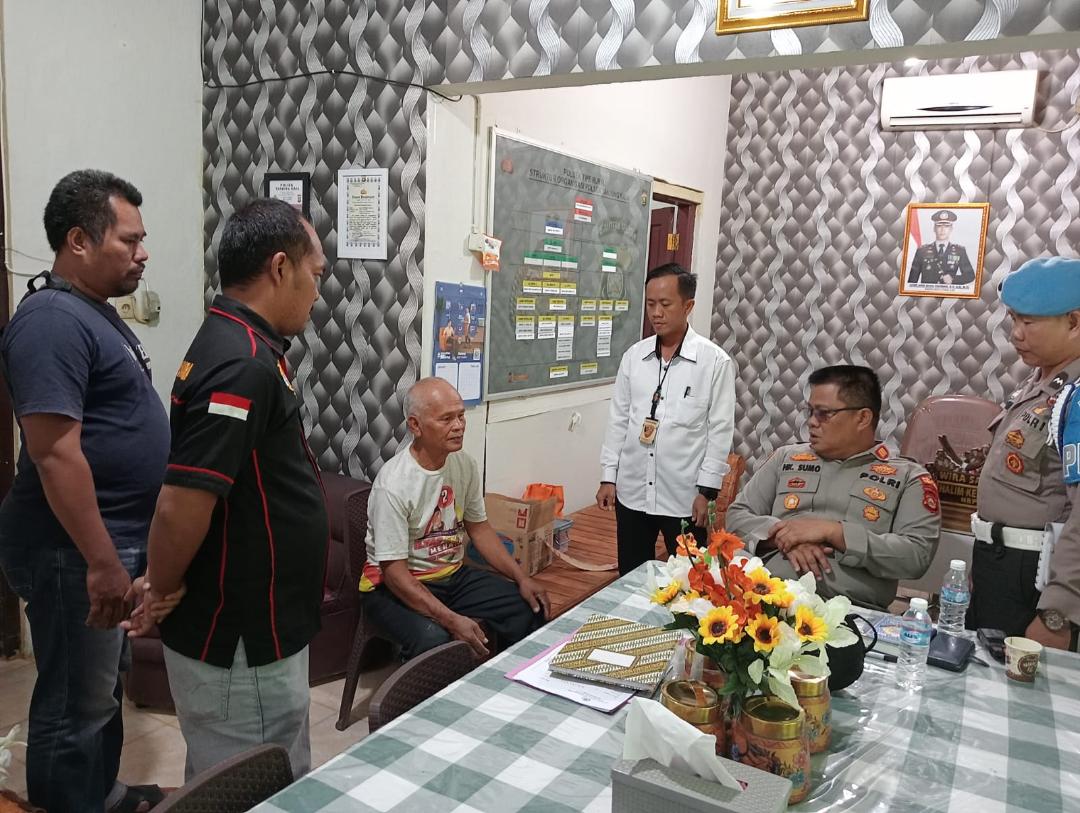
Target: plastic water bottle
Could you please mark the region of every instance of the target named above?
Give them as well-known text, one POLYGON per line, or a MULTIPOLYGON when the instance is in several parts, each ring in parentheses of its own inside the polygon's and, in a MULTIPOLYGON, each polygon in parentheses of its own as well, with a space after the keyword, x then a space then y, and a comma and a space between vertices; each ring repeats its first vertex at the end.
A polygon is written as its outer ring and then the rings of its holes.
POLYGON ((903 616, 900 637, 900 651, 897 662, 897 686, 910 691, 918 691, 922 688, 932 631, 932 622, 927 611, 927 600, 922 598, 912 598, 908 609, 903 616))
POLYGON ((967 581, 966 564, 964 560, 955 559, 950 561, 950 570, 946 576, 941 590, 938 629, 939 633, 963 637, 967 610, 970 602, 970 594, 967 581))

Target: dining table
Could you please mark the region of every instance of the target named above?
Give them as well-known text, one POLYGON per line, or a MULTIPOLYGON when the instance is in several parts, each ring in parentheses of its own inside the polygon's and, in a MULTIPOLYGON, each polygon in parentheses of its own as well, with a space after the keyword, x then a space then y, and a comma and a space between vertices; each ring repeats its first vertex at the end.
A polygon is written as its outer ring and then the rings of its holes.
MULTIPOLYGON (((255 810, 315 813, 342 811, 491 813, 607 813, 612 810, 611 768, 621 758, 627 705, 608 714, 511 680, 507 675, 568 637, 595 612, 661 626, 672 620, 668 610, 649 601, 647 563, 618 580, 271 797, 255 810)), ((959 674, 929 667, 922 691, 912 692, 896 687, 895 665, 869 652, 861 678, 831 696, 831 747, 812 758, 812 791, 793 811, 935 811, 961 813, 1080 811, 1080 655, 1046 648, 1034 683, 1015 682, 980 646, 978 659, 959 674)))

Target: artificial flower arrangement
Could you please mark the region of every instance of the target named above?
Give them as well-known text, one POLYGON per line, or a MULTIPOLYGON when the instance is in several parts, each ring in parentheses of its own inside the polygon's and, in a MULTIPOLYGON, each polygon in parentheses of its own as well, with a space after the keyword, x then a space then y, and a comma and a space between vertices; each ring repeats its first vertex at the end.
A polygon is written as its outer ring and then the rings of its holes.
POLYGON ((649 588, 653 602, 666 606, 675 618, 666 628, 690 630, 696 641, 696 651, 709 658, 726 673, 726 682, 720 693, 732 697, 732 711, 737 715, 745 697, 759 692, 773 694, 797 709, 798 702, 789 677, 792 668, 811 676, 828 675, 827 645, 840 648, 857 642, 856 634, 843 623, 850 609, 850 599, 840 596, 825 601, 817 595, 814 574, 808 573, 798 580, 784 580, 772 576, 759 557, 742 554, 744 544, 738 536, 724 531, 712 531, 706 548, 699 547, 691 533, 679 535, 676 554, 659 566, 659 574, 650 571, 649 588))

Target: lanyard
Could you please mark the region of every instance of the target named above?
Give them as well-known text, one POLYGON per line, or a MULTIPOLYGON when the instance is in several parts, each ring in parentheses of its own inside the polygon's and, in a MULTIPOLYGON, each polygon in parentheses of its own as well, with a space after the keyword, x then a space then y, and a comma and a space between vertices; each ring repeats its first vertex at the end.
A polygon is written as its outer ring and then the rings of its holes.
POLYGON ((662 389, 672 363, 680 355, 686 333, 684 335, 672 356, 665 366, 663 362, 661 354, 659 337, 657 337, 656 350, 656 355, 660 364, 658 372, 658 384, 652 396, 651 402, 650 419, 655 420, 657 408, 662 397, 662 389))
POLYGON ((53 276, 51 272, 45 271, 30 279, 27 284, 28 292, 23 299, 41 290, 57 290, 69 293, 89 304, 108 321, 116 329, 130 349, 134 358, 148 378, 152 379, 151 371, 145 352, 132 331, 125 325, 113 309, 94 300, 73 286, 66 280, 53 276), (42 284, 37 284, 38 280, 42 280, 42 284))

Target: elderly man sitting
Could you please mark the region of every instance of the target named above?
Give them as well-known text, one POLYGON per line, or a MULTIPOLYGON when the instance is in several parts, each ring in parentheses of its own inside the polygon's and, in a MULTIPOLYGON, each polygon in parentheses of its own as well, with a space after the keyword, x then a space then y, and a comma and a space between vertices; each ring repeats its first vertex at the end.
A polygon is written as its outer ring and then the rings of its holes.
POLYGON ((549 610, 548 596, 541 586, 522 572, 487 520, 478 465, 462 448, 465 425, 464 405, 457 391, 443 379, 426 378, 411 386, 404 403, 412 439, 378 472, 369 498, 368 560, 360 585, 369 616, 400 645, 406 659, 453 639, 467 642, 479 658, 488 655, 487 639, 477 619, 488 625, 503 645, 517 642, 540 624, 549 610), (469 538, 486 561, 507 579, 461 565, 469 538))
POLYGON ((818 369, 808 378, 811 386, 808 406, 810 442, 780 447, 761 465, 727 514, 726 527, 762 555, 774 549, 780 552, 767 564, 774 575, 788 579, 812 570, 819 580, 820 595, 846 595, 856 604, 883 609, 895 598, 898 580, 919 578, 926 572, 935 553, 940 531, 940 514, 936 484, 922 465, 903 458, 894 458, 875 437, 881 406, 880 384, 875 373, 866 367, 843 365, 818 369))

